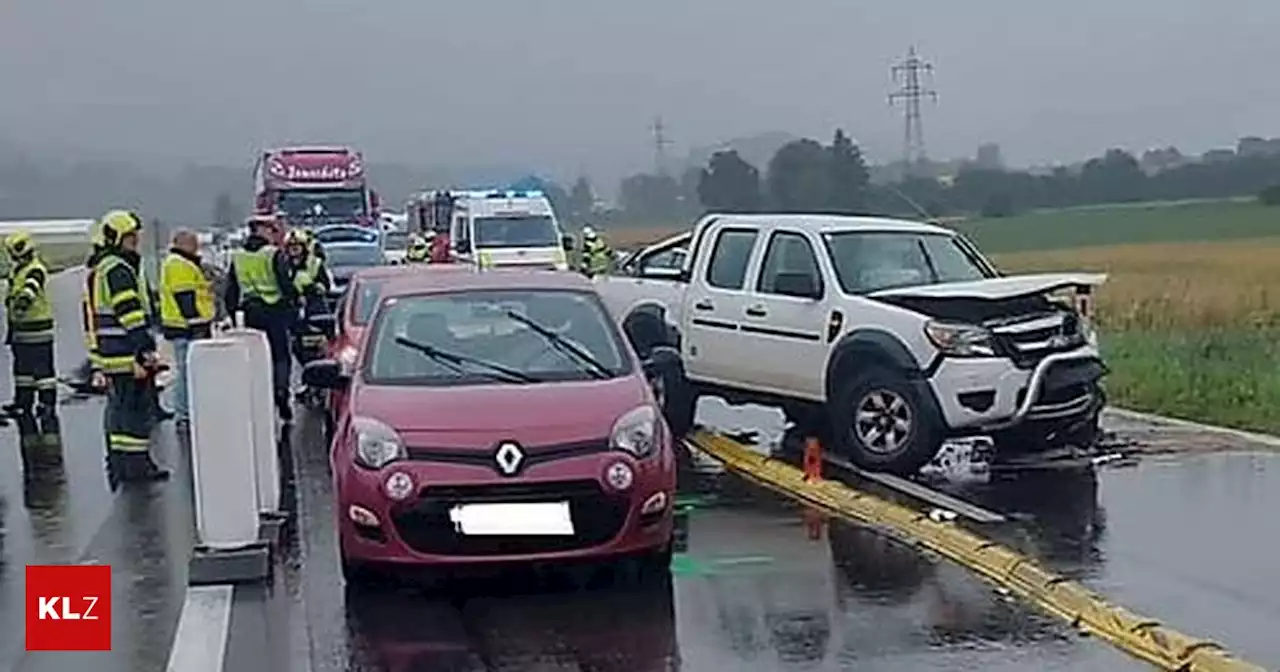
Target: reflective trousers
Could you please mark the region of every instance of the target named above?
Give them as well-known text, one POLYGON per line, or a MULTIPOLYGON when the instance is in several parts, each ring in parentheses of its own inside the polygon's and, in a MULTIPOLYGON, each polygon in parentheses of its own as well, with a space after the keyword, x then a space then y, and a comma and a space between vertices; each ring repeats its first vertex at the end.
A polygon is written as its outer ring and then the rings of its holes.
POLYGON ((115 374, 109 376, 106 408, 104 412, 104 421, 109 452, 119 454, 147 453, 149 449, 149 438, 155 422, 152 394, 153 384, 149 381, 135 379, 131 374, 115 374))
POLYGON ((42 415, 52 414, 57 404, 57 380, 54 361, 54 351, 53 342, 39 344, 17 343, 11 344, 12 356, 12 370, 15 388, 14 397, 14 407, 17 412, 32 415, 38 397, 42 415))

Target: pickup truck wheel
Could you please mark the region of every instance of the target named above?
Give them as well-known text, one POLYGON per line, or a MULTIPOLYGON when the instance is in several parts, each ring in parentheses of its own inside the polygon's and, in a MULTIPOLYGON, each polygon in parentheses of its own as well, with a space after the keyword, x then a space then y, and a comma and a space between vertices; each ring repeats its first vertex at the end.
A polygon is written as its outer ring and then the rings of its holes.
POLYGON ((923 401, 914 386, 900 375, 882 368, 871 368, 855 376, 837 390, 829 416, 837 448, 856 464, 865 469, 912 475, 935 456, 943 441, 940 420, 923 401))

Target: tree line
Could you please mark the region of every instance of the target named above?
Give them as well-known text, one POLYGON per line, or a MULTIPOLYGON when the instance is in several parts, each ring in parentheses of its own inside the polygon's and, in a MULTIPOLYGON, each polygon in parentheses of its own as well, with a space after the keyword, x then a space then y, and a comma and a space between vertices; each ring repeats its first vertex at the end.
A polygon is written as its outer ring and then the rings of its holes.
POLYGON ((862 152, 842 130, 836 130, 829 145, 810 139, 795 140, 780 147, 762 170, 729 149, 715 153, 704 167, 691 169, 679 178, 645 173, 625 178, 620 185, 618 210, 595 214, 620 223, 659 224, 694 217, 706 211, 740 212, 777 211, 847 214, 930 216, 972 215, 1002 217, 1033 209, 1164 200, 1204 199, 1260 196, 1264 203, 1280 204, 1280 151, 1240 152, 1216 150, 1196 159, 1182 159, 1154 169, 1123 149, 1112 149, 1075 167, 1060 167, 1037 172, 999 168, 972 162, 960 165, 951 175, 902 179, 873 185, 862 152))

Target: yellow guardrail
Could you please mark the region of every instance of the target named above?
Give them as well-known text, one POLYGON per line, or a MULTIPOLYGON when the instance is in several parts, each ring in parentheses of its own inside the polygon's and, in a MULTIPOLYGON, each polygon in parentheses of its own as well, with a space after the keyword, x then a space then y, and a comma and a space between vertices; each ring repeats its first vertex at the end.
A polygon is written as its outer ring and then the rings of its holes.
POLYGON ((702 430, 689 438, 691 446, 721 461, 730 471, 829 513, 864 524, 880 527, 968 568, 1080 630, 1107 641, 1127 653, 1164 670, 1180 672, 1266 672, 1265 668, 1233 657, 1218 643, 1181 634, 1150 618, 1144 617, 1112 604, 1080 584, 1037 565, 1031 558, 968 531, 953 522, 932 520, 926 513, 853 489, 835 480, 807 480, 801 470, 778 460, 770 458, 734 440, 702 430))

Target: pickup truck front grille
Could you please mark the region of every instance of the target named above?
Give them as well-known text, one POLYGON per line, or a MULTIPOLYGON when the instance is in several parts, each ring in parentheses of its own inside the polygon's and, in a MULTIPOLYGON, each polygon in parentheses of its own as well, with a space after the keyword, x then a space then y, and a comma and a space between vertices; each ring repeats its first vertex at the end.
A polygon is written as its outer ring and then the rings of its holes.
POLYGON ((1057 312, 1012 320, 1004 320, 989 326, 1002 350, 1014 358, 1019 364, 1032 363, 1051 353, 1069 351, 1084 344, 1085 336, 1079 316, 1069 312, 1057 312))

